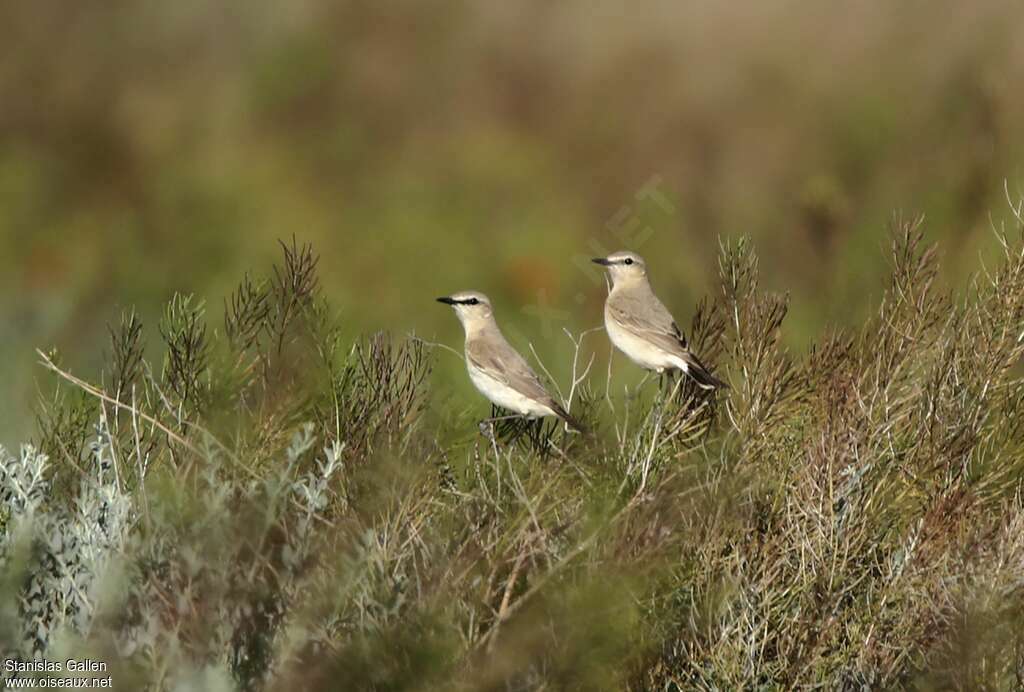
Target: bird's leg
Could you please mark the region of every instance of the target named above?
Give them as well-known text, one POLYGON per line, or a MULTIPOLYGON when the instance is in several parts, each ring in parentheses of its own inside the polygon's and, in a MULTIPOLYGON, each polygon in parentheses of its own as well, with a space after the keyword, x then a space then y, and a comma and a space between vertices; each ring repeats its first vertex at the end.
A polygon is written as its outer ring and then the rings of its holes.
POLYGON ((679 392, 686 376, 683 373, 672 370, 673 371, 667 371, 669 374, 669 399, 674 402, 678 399, 679 392))
POLYGON ((648 370, 645 374, 641 381, 637 385, 633 393, 633 398, 638 397, 642 388, 652 376, 654 373, 654 371, 648 370))
POLYGON ((670 395, 672 390, 673 374, 672 369, 666 369, 655 371, 650 371, 657 373, 658 379, 658 391, 657 400, 663 403, 667 400, 670 395))
POLYGON ((654 403, 660 410, 666 406, 666 384, 665 386, 666 377, 665 372, 663 371, 658 373, 658 388, 654 403))
POLYGON ((511 415, 507 415, 492 417, 485 419, 480 422, 485 423, 500 422, 506 420, 520 419, 520 420, 525 418, 525 416, 518 414, 513 414, 511 415))
POLYGON ((515 417, 526 421, 526 424, 518 427, 509 442, 509 444, 513 444, 525 433, 529 431, 533 423, 531 419, 521 416, 517 416, 515 417))
POLYGON ((671 390, 670 397, 673 401, 677 400, 686 376, 680 371, 671 371, 669 382, 671 390))
POLYGON ((672 370, 669 366, 665 371, 665 396, 671 401, 675 400, 678 389, 678 383, 683 381, 675 379, 678 374, 679 376, 679 371, 672 370))
POLYGON ((518 414, 509 415, 496 416, 485 419, 480 422, 479 427, 482 434, 489 439, 494 439, 495 431, 495 423, 501 422, 506 420, 523 419, 523 416, 518 414))

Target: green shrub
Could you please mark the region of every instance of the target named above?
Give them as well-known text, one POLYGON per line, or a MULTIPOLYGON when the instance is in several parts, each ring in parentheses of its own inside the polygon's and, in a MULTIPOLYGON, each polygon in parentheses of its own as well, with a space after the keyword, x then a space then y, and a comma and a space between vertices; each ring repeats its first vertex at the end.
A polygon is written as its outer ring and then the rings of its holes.
POLYGON ((574 407, 597 432, 590 438, 516 424, 481 435, 460 408, 430 396, 430 345, 417 338, 347 335, 319 291, 311 248, 285 245, 283 261, 268 281, 245 278, 225 303, 223 329, 211 328, 202 300, 176 295, 158 326, 166 351, 155 362, 144 351, 141 321, 129 312, 113 330, 108 366, 95 386, 66 373, 55 354, 39 354, 55 379, 39 415, 39 438, 0 464, 1 644, 6 658, 94 657, 109 662, 116 689, 686 689, 946 687, 1008 689, 1024 684, 1024 518, 1020 359, 1024 345, 1024 245, 1000 233, 1006 257, 960 297, 935 288, 936 261, 915 223, 896 224, 890 283, 876 315, 858 331, 827 334, 805 356, 786 352, 781 337, 788 300, 760 290, 757 261, 748 242, 722 247, 719 294, 701 304, 690 330, 693 343, 730 381, 733 389, 711 396, 688 384, 620 393, 592 372, 591 337, 575 337, 574 407))

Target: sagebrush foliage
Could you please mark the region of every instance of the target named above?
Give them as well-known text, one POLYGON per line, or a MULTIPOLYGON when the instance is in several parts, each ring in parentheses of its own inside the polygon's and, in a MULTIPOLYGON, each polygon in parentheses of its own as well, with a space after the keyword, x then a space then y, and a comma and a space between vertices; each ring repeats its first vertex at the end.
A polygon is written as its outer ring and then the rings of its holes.
POLYGON ((292 242, 270 280, 245 279, 225 302, 223 330, 210 327, 202 300, 176 295, 158 326, 166 351, 155 363, 145 356, 139 316, 128 312, 114 329, 108 369, 95 387, 62 371, 55 354, 41 354, 43 364, 58 374, 54 393, 42 404, 38 442, 0 464, 1 642, 6 657, 91 655, 111 662, 115 685, 133 689, 683 689, 944 687, 1010 689, 1024 684, 1024 433, 1019 365, 1024 346, 1024 244, 1000 234, 1005 260, 961 297, 937 289, 935 252, 923 247, 918 223, 895 224, 892 281, 877 314, 857 333, 828 334, 804 356, 780 346, 788 299, 761 292, 755 255, 746 241, 722 247, 719 294, 701 303, 689 332, 696 347, 733 386, 711 396, 684 380, 621 395, 595 373, 580 335, 569 398, 597 435, 569 436, 559 428, 486 427, 451 441, 428 423, 428 411, 454 408, 430 397, 428 345, 416 338, 346 335, 319 293, 313 252, 292 242))

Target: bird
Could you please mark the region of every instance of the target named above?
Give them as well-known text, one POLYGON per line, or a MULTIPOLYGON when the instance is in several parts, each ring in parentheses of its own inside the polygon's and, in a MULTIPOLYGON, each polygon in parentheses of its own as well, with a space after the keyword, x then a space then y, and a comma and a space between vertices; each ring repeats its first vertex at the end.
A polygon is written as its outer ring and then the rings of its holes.
POLYGON ((680 370, 690 376, 702 389, 709 390, 728 388, 727 384, 713 375, 689 349, 684 335, 667 309, 654 293, 648 279, 646 264, 638 254, 627 251, 620 251, 602 258, 594 258, 592 262, 605 266, 611 276, 612 286, 605 303, 604 312, 605 327, 612 344, 638 365, 659 374, 680 370))
POLYGON ((548 392, 526 361, 506 340, 495 319, 491 302, 485 294, 475 291, 465 291, 435 299, 451 306, 462 324, 465 334, 465 359, 470 379, 478 390, 494 404, 530 420, 550 416, 556 416, 577 432, 584 432, 584 426, 566 411, 548 392))

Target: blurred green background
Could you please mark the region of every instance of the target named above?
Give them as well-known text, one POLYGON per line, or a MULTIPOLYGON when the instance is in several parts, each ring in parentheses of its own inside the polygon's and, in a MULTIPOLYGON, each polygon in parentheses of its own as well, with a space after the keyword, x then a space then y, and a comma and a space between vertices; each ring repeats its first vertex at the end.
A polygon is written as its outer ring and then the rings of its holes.
MULTIPOLYGON (((321 256, 321 282, 354 334, 380 329, 416 333, 458 347, 462 334, 452 314, 432 298, 464 288, 488 291, 515 345, 533 341, 558 379, 567 377, 569 344, 558 330, 599 325, 604 284, 581 258, 628 246, 648 256, 656 287, 684 324, 697 299, 713 289, 719 236, 752 235, 768 287, 793 294, 788 343, 802 349, 825 325, 851 322, 872 308, 884 285, 887 228, 895 213, 925 216, 929 237, 941 241, 947 281, 961 283, 995 247, 989 224, 1005 216, 1004 181, 1019 192, 1024 144, 1024 4, 1008 0, 878 3, 722 2, 342 2, 43 0, 0 3, 0 249, 4 259, 0 297, 0 441, 9 444, 29 436, 40 371, 33 350, 56 345, 75 372, 97 380, 110 324, 126 306, 138 306, 155 349, 160 306, 177 290, 207 298, 212 325, 220 325, 221 300, 246 270, 264 275, 279 255, 278 237, 312 242, 321 256)), ((470 385, 454 356, 440 352, 436 385, 469 395, 470 385)))

